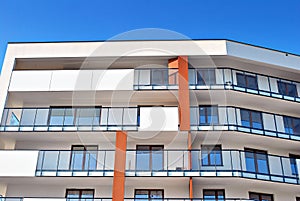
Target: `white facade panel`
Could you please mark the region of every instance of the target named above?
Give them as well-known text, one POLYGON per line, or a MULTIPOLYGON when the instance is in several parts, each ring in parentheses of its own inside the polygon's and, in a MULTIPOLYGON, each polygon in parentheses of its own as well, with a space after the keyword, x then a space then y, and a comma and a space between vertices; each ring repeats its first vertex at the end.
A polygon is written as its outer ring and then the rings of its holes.
POLYGON ((279 132, 285 132, 284 124, 283 117, 278 115, 275 115, 277 130, 279 132))
POLYGON ((9 91, 48 91, 50 85, 52 73, 52 71, 14 71, 12 74, 11 80, 10 82, 9 91))
POLYGON ((270 114, 264 113, 262 113, 263 122, 264 128, 265 130, 269 130, 276 131, 275 124, 274 116, 270 114))
POLYGON ((257 78, 258 85, 258 89, 266 91, 270 91, 269 83, 268 78, 268 77, 260 75, 258 75, 257 78))
POLYGON ((133 90, 134 78, 134 69, 120 69, 116 70, 101 70, 93 71, 92 88, 92 90, 133 90))
POLYGON ((35 175, 36 167, 38 159, 38 151, 20 151, 17 150, 13 151, 0 151, 0 161, 4 161, 1 163, 0 170, 0 176, 10 177, 11 176, 18 177, 16 176, 25 177, 34 177, 35 175))
POLYGON ((178 129, 178 121, 179 123, 178 114, 178 107, 141 107, 140 110, 140 124, 139 131, 177 131, 178 129))

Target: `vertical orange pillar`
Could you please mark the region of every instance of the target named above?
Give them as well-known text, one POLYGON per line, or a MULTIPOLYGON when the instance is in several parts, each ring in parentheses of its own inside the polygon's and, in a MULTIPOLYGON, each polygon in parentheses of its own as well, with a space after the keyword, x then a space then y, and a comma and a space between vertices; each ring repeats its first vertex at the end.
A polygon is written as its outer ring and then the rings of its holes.
POLYGON ((112 200, 115 201, 123 201, 124 199, 125 185, 125 178, 126 158, 127 138, 127 133, 123 131, 118 131, 117 130, 116 135, 115 157, 114 168, 113 189, 112 196, 112 200))
MULTIPOLYGON (((174 59, 170 59, 168 65, 169 68, 177 68, 178 70, 178 83, 179 87, 178 92, 179 114, 180 127, 180 131, 188 131, 188 150, 190 151, 192 148, 191 136, 190 129, 190 106, 189 91, 188 64, 188 57, 186 56, 178 56, 180 57, 174 59)), ((190 199, 193 199, 193 186, 192 177, 190 177, 189 180, 189 195, 190 199)), ((189 169, 191 169, 192 165, 191 152, 189 152, 189 169)))

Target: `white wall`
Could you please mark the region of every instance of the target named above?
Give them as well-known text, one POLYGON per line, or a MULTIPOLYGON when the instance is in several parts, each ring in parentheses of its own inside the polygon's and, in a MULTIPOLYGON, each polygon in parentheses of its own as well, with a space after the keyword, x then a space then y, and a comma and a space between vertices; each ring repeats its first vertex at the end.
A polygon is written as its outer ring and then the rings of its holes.
POLYGON ((134 69, 119 69, 117 70, 64 70, 42 71, 13 71, 12 78, 10 84, 9 91, 63 91, 86 90, 133 90, 134 69))
POLYGON ((178 107, 140 107, 140 124, 139 131, 177 131, 178 129, 178 121, 179 123, 178 114, 178 107))
POLYGON ((8 177, 12 176, 33 177, 35 176, 35 172, 37 163, 38 155, 38 151, 19 151, 16 150, 12 151, 0 151, 0 161, 2 161, 0 168, 0 176, 8 176, 8 177))

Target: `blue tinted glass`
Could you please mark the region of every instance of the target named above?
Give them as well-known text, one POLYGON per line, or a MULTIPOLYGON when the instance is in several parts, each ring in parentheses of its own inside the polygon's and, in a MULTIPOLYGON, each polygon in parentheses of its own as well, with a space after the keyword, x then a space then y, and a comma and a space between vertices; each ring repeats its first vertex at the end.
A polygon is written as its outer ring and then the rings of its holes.
POLYGON ((150 170, 150 151, 137 151, 136 156, 136 169, 139 170, 150 170))
POLYGON ((202 165, 209 165, 208 156, 208 152, 206 151, 202 151, 201 153, 201 157, 202 165))
POLYGON ((257 160, 258 172, 261 173, 268 174, 269 172, 267 159, 267 155, 263 154, 257 154, 257 160))
POLYGON ((255 163, 254 157, 254 153, 248 152, 245 153, 246 161, 246 170, 252 172, 256 172, 255 163))
POLYGON ((246 79, 244 75, 240 73, 237 73, 236 78, 237 76, 237 84, 238 86, 246 88, 246 79))

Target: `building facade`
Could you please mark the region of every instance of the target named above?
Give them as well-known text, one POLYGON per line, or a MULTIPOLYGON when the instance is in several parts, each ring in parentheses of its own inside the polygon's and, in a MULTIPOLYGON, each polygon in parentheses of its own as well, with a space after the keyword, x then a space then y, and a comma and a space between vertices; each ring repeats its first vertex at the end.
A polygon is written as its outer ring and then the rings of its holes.
POLYGON ((98 42, 18 43, 8 43, 0 80, 0 200, 48 201, 57 200, 111 200, 115 201, 128 200, 228 200, 300 201, 300 56, 287 53, 226 40, 180 40, 178 41, 120 41, 98 42))

